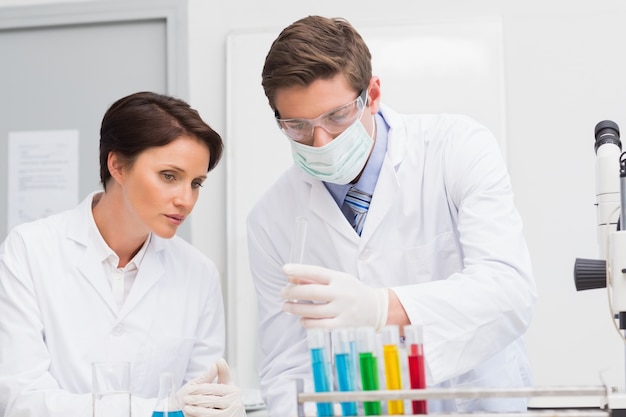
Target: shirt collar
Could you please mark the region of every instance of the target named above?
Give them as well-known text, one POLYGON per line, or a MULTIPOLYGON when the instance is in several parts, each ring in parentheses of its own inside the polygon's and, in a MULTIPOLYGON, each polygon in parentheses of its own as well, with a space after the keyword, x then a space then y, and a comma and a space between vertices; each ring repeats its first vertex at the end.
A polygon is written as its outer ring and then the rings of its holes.
MULTIPOLYGON (((119 256, 111 249, 102 236, 95 222, 93 215, 93 209, 90 209, 87 219, 89 234, 89 240, 94 247, 94 251, 98 259, 103 262, 108 262, 115 269, 119 263, 119 256)), ((139 268, 149 244, 152 240, 152 235, 151 232, 139 251, 127 265, 122 269, 126 271, 139 268)), ((102 193, 92 195, 93 199, 100 198, 102 193)))

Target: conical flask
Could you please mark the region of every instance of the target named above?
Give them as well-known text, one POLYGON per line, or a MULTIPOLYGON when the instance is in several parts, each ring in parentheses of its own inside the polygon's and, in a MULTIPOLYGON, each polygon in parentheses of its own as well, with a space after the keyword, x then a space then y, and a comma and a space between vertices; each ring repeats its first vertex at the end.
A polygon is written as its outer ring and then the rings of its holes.
POLYGON ((173 374, 166 372, 160 374, 160 385, 157 403, 152 414, 152 417, 184 417, 183 412, 178 400, 174 384, 173 374))

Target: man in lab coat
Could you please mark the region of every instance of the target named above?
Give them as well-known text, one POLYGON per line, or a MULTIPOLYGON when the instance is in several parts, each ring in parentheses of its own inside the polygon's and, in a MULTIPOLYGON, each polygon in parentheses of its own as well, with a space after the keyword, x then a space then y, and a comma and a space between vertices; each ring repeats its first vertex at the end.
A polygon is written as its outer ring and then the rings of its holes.
MULTIPOLYGON (((522 336, 529 326, 537 296, 520 216, 516 210, 509 177, 495 138, 486 128, 467 117, 455 115, 402 115, 381 104, 381 82, 371 71, 371 57, 366 44, 346 20, 309 16, 287 26, 272 44, 262 72, 263 87, 281 130, 289 139, 294 163, 257 202, 248 217, 248 243, 251 271, 258 295, 261 347, 265 356, 261 365, 262 392, 271 416, 280 417, 296 414, 295 378, 305 379, 308 391, 313 391, 305 329, 371 326, 378 330, 387 324, 423 326, 428 387, 517 387, 530 385, 530 369, 522 336), (308 228, 301 263, 289 263, 297 217, 307 218, 308 228), (300 303, 296 300, 311 300, 316 303, 300 303)), ((429 402, 429 411, 525 411, 526 399, 479 398, 429 402)))

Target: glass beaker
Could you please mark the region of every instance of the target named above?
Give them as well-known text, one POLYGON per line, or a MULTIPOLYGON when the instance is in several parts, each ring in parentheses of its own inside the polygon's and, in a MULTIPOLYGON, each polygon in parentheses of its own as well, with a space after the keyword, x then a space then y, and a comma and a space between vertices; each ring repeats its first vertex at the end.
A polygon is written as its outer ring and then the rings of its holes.
POLYGON ((174 383, 173 373, 164 372, 160 374, 160 379, 159 392, 156 405, 152 414, 152 417, 184 417, 183 411, 178 399, 174 383))
POLYGON ((130 371, 130 362, 94 362, 92 365, 92 412, 93 417, 131 417, 130 371))

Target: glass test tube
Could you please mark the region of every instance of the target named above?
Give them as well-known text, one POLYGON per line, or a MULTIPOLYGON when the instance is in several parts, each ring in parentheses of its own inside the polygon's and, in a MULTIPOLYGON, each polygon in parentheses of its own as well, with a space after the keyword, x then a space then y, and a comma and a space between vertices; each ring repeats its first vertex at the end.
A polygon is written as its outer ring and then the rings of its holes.
MULTIPOLYGON (((376 350, 376 336, 373 327, 363 327, 356 330, 357 342, 357 346, 359 354, 359 364, 361 376, 362 389, 365 391, 372 390, 379 390, 378 364, 376 350)), ((365 415, 381 415, 381 405, 380 401, 367 401, 363 403, 365 415)))
MULTIPOLYGON (((332 338, 332 344, 334 352, 337 382, 339 391, 356 391, 356 375, 354 371, 354 366, 355 358, 353 354, 354 336, 350 329, 343 328, 341 329, 334 329, 331 334, 332 338)), ((357 416, 357 407, 356 402, 341 402, 342 416, 357 416)))
POLYGON ((302 263, 303 259, 306 237, 307 231, 308 221, 306 217, 298 216, 295 221, 295 232, 289 260, 290 263, 302 263))
MULTIPOLYGON (((303 263, 304 252, 307 232, 308 222, 307 218, 299 215, 295 220, 295 231, 288 262, 300 264, 303 263)), ((291 302, 303 304, 310 304, 313 302, 309 300, 290 300, 291 302)), ((287 285, 295 285, 290 283, 287 285)))
POLYGON ((352 370, 354 377, 355 385, 355 389, 358 390, 360 389, 359 384, 359 355, 357 347, 357 342, 356 329, 352 328, 349 329, 350 339, 349 346, 351 355, 352 363, 352 370))
MULTIPOLYGON (((386 388, 389 390, 398 390, 402 389, 402 378, 399 351, 399 329, 397 325, 389 325, 382 328, 384 365, 385 369, 386 388)), ((390 400, 387 402, 389 415, 400 415, 404 414, 404 405, 403 400, 390 400)))
MULTIPOLYGON (((417 325, 405 325, 404 332, 407 352, 409 373, 410 385, 412 389, 422 389, 426 388, 425 368, 423 344, 423 330, 421 326, 417 325)), ((427 414, 427 400, 416 400, 412 402, 413 415, 427 414)))
MULTIPOLYGON (((314 388, 316 392, 328 392, 332 390, 330 369, 331 369, 329 350, 328 331, 318 328, 312 328, 307 330, 307 335, 308 343, 311 355, 313 380, 314 380, 314 388)), ((332 403, 324 402, 319 402, 316 404, 318 417, 328 417, 334 415, 332 403)))

